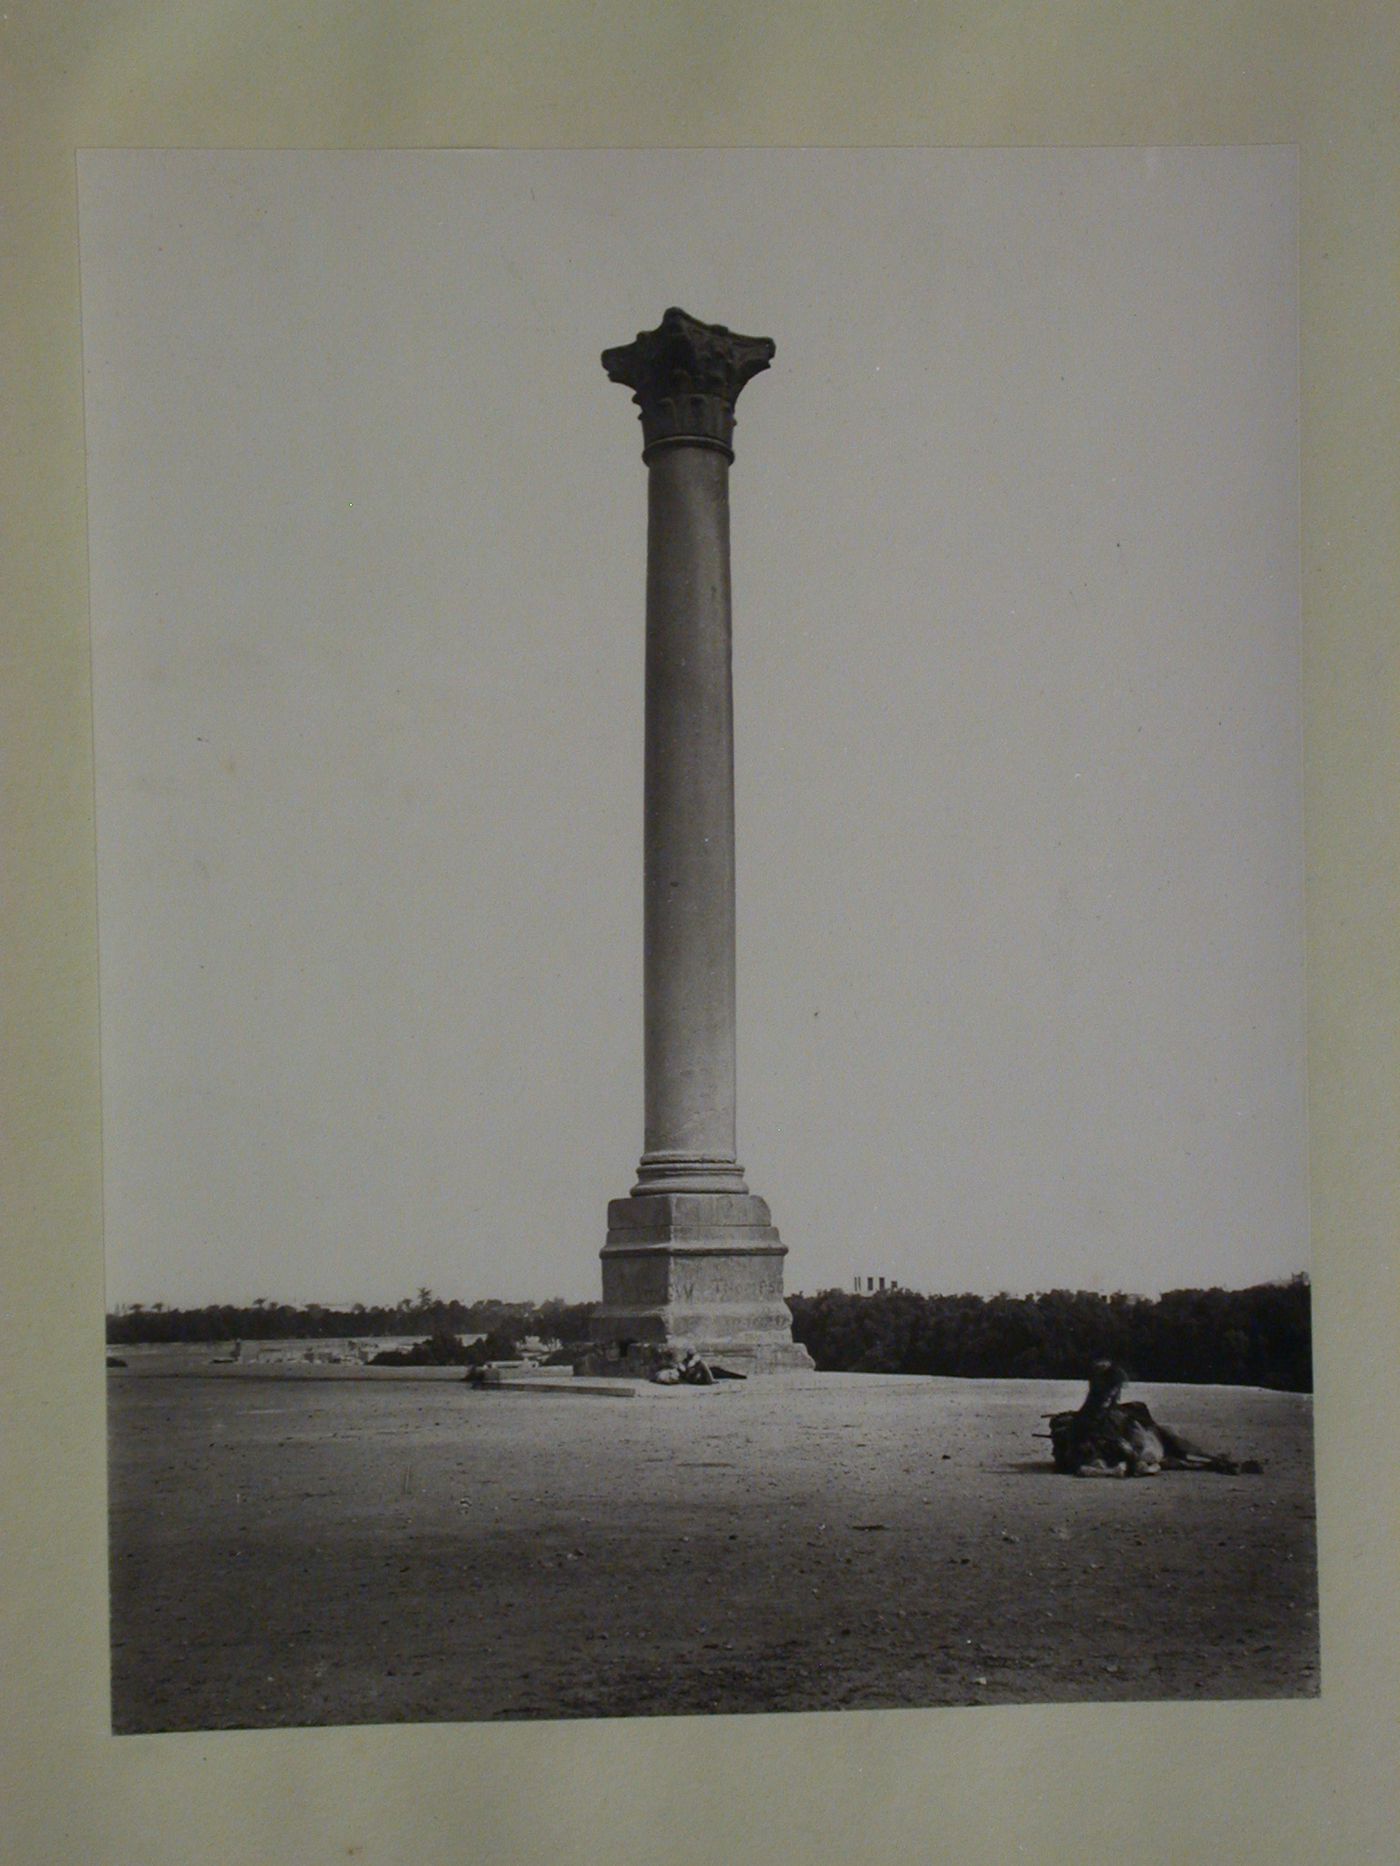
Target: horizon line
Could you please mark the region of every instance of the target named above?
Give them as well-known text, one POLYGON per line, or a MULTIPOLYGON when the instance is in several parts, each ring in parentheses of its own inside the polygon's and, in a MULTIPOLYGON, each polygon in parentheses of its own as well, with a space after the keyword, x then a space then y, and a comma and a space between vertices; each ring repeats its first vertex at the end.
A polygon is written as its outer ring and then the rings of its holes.
MULTIPOLYGON (((468 1308, 485 1305, 540 1308, 557 1302, 570 1306, 599 1303, 601 1297, 552 1294, 546 1297, 451 1296, 433 1293, 423 1305, 414 1297, 336 1301, 265 1296, 236 1299, 214 1297, 198 1302, 171 1302, 161 1297, 123 1300, 104 1309, 107 1316, 138 1308, 182 1312, 218 1308, 275 1308, 318 1309, 336 1313, 351 1313, 356 1309, 404 1309, 405 1314, 456 1304, 468 1308)), ((1282 1287, 1301 1280, 1311 1284, 1310 1268, 1305 1267, 1240 1284, 1178 1284, 1151 1291, 1063 1284, 1018 1289, 926 1288, 904 1283, 875 1290, 856 1290, 845 1284, 825 1283, 809 1291, 801 1288, 784 1292, 784 1300, 829 1294, 870 1296, 895 1294, 937 1297, 974 1296, 982 1300, 1031 1300, 1051 1294, 1118 1296, 1153 1302, 1171 1294, 1219 1291, 1226 1294, 1273 1286, 1282 1287)))

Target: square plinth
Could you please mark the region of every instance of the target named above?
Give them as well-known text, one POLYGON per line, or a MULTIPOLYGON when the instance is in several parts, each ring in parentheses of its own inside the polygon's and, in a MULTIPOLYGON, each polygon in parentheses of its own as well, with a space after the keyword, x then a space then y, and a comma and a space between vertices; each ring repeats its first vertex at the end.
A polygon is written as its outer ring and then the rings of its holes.
POLYGON ((593 1341, 625 1358, 629 1350, 684 1344, 747 1373, 812 1369, 808 1351, 792 1341, 790 1313, 782 1297, 785 1252, 765 1201, 748 1193, 651 1193, 610 1202, 607 1242, 601 1254, 603 1301, 590 1322, 593 1341))

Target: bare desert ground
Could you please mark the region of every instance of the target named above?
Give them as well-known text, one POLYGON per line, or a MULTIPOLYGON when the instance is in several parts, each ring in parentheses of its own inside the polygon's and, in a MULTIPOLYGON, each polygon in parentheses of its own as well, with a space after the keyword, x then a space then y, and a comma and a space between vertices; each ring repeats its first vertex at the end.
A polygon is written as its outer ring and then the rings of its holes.
POLYGON ((1310 1399, 1304 1396, 1211 1387, 1131 1387, 1162 1418, 1210 1447, 1264 1462, 1262 1477, 1172 1473, 1138 1481, 1072 1480, 1050 1470, 1040 1416, 1083 1395, 1068 1384, 812 1374, 694 1388, 469 1390, 458 1377, 259 1376, 239 1367, 150 1378, 161 1363, 136 1356, 110 1377, 113 1726, 119 1732, 345 1723, 790 1710, 1040 1701, 1301 1696, 1319 1689, 1310 1399))

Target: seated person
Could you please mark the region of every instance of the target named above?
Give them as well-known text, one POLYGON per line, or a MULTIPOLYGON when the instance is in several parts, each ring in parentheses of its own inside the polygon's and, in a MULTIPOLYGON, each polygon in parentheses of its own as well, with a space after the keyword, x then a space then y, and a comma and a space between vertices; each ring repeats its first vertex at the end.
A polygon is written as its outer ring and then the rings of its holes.
POLYGON ((1262 1469, 1254 1460, 1240 1464, 1222 1455, 1208 1453, 1155 1420, 1144 1402, 1122 1402, 1121 1393, 1127 1375, 1112 1361, 1099 1360, 1091 1368, 1088 1393, 1080 1409, 1049 1415, 1053 1459, 1056 1470, 1073 1475, 1126 1477, 1152 1475, 1164 1469, 1206 1469, 1224 1474, 1257 1473, 1262 1469))

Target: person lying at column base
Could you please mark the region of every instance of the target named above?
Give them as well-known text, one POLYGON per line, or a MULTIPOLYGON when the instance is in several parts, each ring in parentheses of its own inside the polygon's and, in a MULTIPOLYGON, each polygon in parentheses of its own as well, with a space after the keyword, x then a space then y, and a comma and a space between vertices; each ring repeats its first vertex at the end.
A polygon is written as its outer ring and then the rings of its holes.
POLYGON ((683 1384, 698 1385, 714 1385, 715 1374, 691 1344, 677 1344, 664 1351, 664 1359, 650 1377, 654 1383, 668 1385, 683 1384))
POLYGON ((718 1363, 707 1362, 691 1344, 677 1344, 664 1350, 662 1362, 649 1376, 654 1383, 667 1385, 684 1384, 710 1386, 721 1380, 743 1380, 748 1377, 741 1372, 718 1363))

